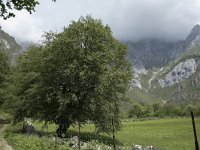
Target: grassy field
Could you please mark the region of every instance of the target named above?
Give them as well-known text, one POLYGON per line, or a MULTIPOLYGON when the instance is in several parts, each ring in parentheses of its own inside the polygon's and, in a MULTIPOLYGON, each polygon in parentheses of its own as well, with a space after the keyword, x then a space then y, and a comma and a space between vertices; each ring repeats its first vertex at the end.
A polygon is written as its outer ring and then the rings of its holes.
MULTIPOLYGON (((179 119, 169 119, 153 120, 147 121, 127 122, 123 122, 122 125, 122 129, 116 134, 117 140, 125 146, 130 146, 134 144, 138 144, 144 146, 152 145, 159 149, 160 150, 194 150, 194 142, 192 126, 190 118, 183 118, 179 119)), ((200 118, 196 120, 196 124, 198 136, 199 141, 200 139, 200 118)), ((84 131, 91 130, 90 126, 86 127, 85 127, 84 131)))
MULTIPOLYGON (((169 119, 151 120, 147 121, 125 122, 122 123, 122 129, 116 133, 117 141, 119 146, 130 146, 134 144, 138 144, 144 146, 151 145, 155 146, 159 150, 194 150, 194 142, 192 126, 190 118, 182 118, 180 119, 169 119)), ((106 143, 111 143, 111 136, 102 134, 100 135, 94 134, 94 127, 91 123, 81 128, 81 133, 82 131, 81 138, 84 140, 90 140, 95 139, 101 142, 106 143)), ((200 141, 200 117, 196 120, 197 134, 200 141)), ((77 135, 77 131, 76 127, 71 127, 68 133, 69 136, 77 135)), ((20 142, 12 135, 6 137, 12 145, 16 142, 20 142)), ((49 126, 48 133, 54 135, 56 126, 52 124, 49 126)), ((38 129, 41 127, 42 123, 35 123, 38 129)), ((32 145, 34 141, 32 136, 30 141, 32 145)), ((26 144, 29 144, 28 139, 26 136, 26 144)), ((17 135, 19 141, 20 140, 19 136, 25 136, 23 135, 17 135)), ((39 141, 36 143, 40 143, 39 141)))
MULTIPOLYGON (((131 122, 123 123, 123 127, 121 131, 117 133, 117 137, 120 141, 126 145, 129 145, 133 143, 138 144, 145 145, 143 146, 149 145, 153 145, 157 148, 164 150, 193 150, 194 148, 193 130, 192 129, 191 119, 162 119, 164 120, 145 121, 135 122, 131 122)), ((200 140, 200 119, 196 119, 197 132, 199 133, 198 137, 200 140)))

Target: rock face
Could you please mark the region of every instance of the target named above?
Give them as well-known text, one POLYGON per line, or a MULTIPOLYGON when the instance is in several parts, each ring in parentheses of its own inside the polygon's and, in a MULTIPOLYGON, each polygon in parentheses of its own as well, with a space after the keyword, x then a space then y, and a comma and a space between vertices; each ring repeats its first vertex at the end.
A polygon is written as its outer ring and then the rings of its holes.
POLYGON ((131 84, 131 88, 137 87, 136 88, 142 89, 142 87, 140 81, 137 79, 132 79, 131 84))
POLYGON ((36 45, 37 47, 38 44, 31 41, 22 41, 18 39, 17 42, 21 47, 22 48, 22 52, 26 52, 29 47, 32 46, 36 45))
POLYGON ((70 141, 73 146, 73 147, 77 147, 78 145, 79 140, 78 136, 75 136, 71 138, 70 141))
POLYGON ((194 26, 189 35, 186 39, 186 46, 187 44, 189 48, 190 46, 190 48, 195 46, 195 44, 199 43, 200 39, 200 24, 199 26, 198 24, 194 26))
POLYGON ((133 75, 133 80, 132 78, 131 83, 130 90, 134 88, 137 88, 142 89, 142 86, 140 82, 140 75, 145 74, 147 74, 147 71, 144 67, 141 62, 135 62, 134 65, 133 70, 134 74, 133 75))
POLYGON ((9 61, 11 65, 14 65, 16 60, 16 55, 18 55, 21 51, 22 47, 21 49, 21 46, 19 46, 13 37, 6 33, 1 29, 0 30, 0 49, 4 50, 7 53, 9 61))
POLYGON ((195 60, 196 59, 190 58, 192 59, 189 59, 183 62, 181 62, 176 66, 165 76, 165 79, 160 79, 159 82, 160 86, 163 87, 171 86, 184 80, 185 79, 189 78, 190 76, 196 72, 198 66, 195 60))
POLYGON ((190 48, 195 46, 199 43, 200 39, 200 26, 196 25, 191 31, 187 38, 185 40, 172 42, 165 41, 153 39, 142 40, 137 42, 125 42, 128 46, 128 57, 134 65, 139 63, 143 65, 145 69, 151 69, 155 67, 156 67, 160 68, 179 57, 179 56, 190 48))

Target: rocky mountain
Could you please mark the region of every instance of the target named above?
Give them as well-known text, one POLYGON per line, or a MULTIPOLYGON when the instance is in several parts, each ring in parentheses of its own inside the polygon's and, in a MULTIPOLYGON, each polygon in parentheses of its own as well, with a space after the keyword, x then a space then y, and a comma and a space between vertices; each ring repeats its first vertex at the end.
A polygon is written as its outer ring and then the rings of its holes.
POLYGON ((186 104, 194 102, 200 102, 200 45, 196 47, 189 50, 181 56, 176 60, 170 63, 166 66, 160 69, 149 71, 145 74, 141 74, 140 77, 140 86, 138 87, 135 86, 131 88, 130 89, 128 94, 131 99, 145 103, 149 103, 153 102, 158 101, 166 103, 171 103, 180 105, 181 104, 186 104))
POLYGON ((16 55, 18 55, 21 51, 22 49, 20 45, 15 41, 14 37, 11 36, 5 32, 0 28, 0 48, 4 50, 7 53, 10 64, 13 65, 15 63, 16 55))
MULTIPOLYGON (((194 47, 190 49, 182 55, 176 60, 172 62, 168 65, 163 68, 163 69, 156 77, 152 82, 153 86, 151 90, 152 91, 160 91, 164 92, 164 91, 168 90, 167 94, 168 94, 168 98, 166 100, 171 103, 187 103, 195 101, 200 101, 200 42, 199 42, 196 47, 194 47)), ((163 95, 163 98, 167 95, 163 95)))
POLYGON ((39 45, 31 41, 27 41, 17 40, 17 42, 21 47, 23 52, 27 50, 30 46, 35 45, 39 45))
POLYGON ((171 86, 184 80, 189 78, 190 77, 197 71, 197 67, 199 66, 200 62, 197 58, 195 61, 195 58, 192 58, 188 59, 184 61, 179 62, 175 67, 166 74, 164 79, 159 79, 159 83, 162 88, 167 86, 171 86))
POLYGON ((166 65, 177 58, 188 49, 192 47, 197 43, 200 41, 200 25, 196 25, 191 31, 187 38, 185 40, 173 42, 169 42, 161 40, 151 39, 142 40, 137 42, 125 42, 128 46, 128 56, 135 66, 134 67, 138 69, 141 68, 141 64, 147 70, 154 68, 158 68, 162 67, 166 65))
POLYGON ((130 55, 128 56, 132 61, 136 63, 134 70, 134 78, 132 81, 132 86, 129 91, 128 96, 137 101, 143 102, 147 102, 158 101, 166 103, 182 104, 189 103, 193 101, 200 101, 200 38, 200 26, 196 25, 192 30, 187 38, 183 41, 175 42, 170 44, 170 42, 153 42, 149 42, 143 41, 143 47, 140 42, 135 44, 133 49, 129 49, 129 54, 137 54, 141 57, 130 55), (138 44, 143 53, 136 50, 136 46, 138 49, 138 44), (158 53, 155 52, 158 51, 158 53))

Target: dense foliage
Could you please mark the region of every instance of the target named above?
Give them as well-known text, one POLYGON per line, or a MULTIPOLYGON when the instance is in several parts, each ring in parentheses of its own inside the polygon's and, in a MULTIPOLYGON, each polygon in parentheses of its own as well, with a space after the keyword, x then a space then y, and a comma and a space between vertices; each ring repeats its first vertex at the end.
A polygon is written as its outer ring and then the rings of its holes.
POLYGON ((143 118, 160 117, 158 118, 167 117, 186 117, 186 116, 190 117, 190 112, 193 111, 196 116, 199 116, 200 114, 200 105, 197 103, 190 103, 186 105, 175 105, 166 103, 166 104, 155 103, 151 104, 146 104, 134 103, 131 108, 127 113, 127 117, 130 118, 135 118, 139 119, 143 118))
POLYGON ((24 117, 28 117, 40 119, 47 121, 52 121, 56 123, 66 123, 69 125, 76 123, 84 124, 89 120, 93 122, 100 131, 108 132, 111 131, 111 120, 114 116, 115 122, 115 126, 119 128, 119 103, 124 97, 125 91, 131 77, 130 65, 126 59, 126 55, 127 51, 126 46, 114 39, 110 27, 102 25, 101 20, 92 19, 89 15, 85 18, 81 17, 77 22, 72 22, 62 33, 56 34, 52 34, 52 40, 47 39, 44 46, 38 47, 31 47, 28 52, 27 52, 20 57, 18 64, 15 69, 15 77, 14 81, 15 89, 13 92, 15 96, 15 100, 13 100, 13 106, 15 121, 23 120, 24 117))
POLYGON ((5 100, 5 91, 7 75, 9 70, 8 60, 6 55, 3 49, 0 49, 0 106, 5 100))

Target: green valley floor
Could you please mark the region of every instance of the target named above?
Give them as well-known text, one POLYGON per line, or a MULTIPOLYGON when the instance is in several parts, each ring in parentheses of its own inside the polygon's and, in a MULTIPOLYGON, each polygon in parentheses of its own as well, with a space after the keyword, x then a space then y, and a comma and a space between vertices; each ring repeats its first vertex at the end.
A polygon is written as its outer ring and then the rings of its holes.
MULTIPOLYGON (((135 144, 141 145, 145 148, 147 146, 153 145, 157 150, 194 150, 194 138, 193 134, 191 118, 178 118, 174 119, 161 119, 157 120, 137 121, 122 121, 122 126, 121 130, 116 133, 116 137, 118 146, 122 146, 129 147, 135 144)), ((44 143, 50 146, 53 144, 47 142, 50 140, 45 140, 44 138, 40 138, 35 136, 26 136, 22 134, 12 133, 11 130, 7 134, 6 138, 11 145, 17 150, 25 150, 30 149, 30 144, 32 149, 34 145, 37 145, 37 149, 38 150, 44 150, 44 143), (38 148, 41 147, 41 149, 38 148)), ((94 131, 94 125, 88 124, 81 128, 81 139, 85 142, 93 140, 97 140, 101 143, 112 143, 112 135, 103 134, 97 135, 94 131)), ((78 131, 77 127, 71 127, 68 132, 68 135, 71 137, 77 135, 77 131, 78 131)), ((56 125, 50 123, 47 133, 53 135, 56 129, 56 125)), ((197 130, 198 138, 200 141, 200 118, 195 118, 197 130)), ((34 124, 38 130, 42 128, 43 123, 35 122, 34 124)), ((7 127, 11 129, 16 127, 8 126, 7 127)))

